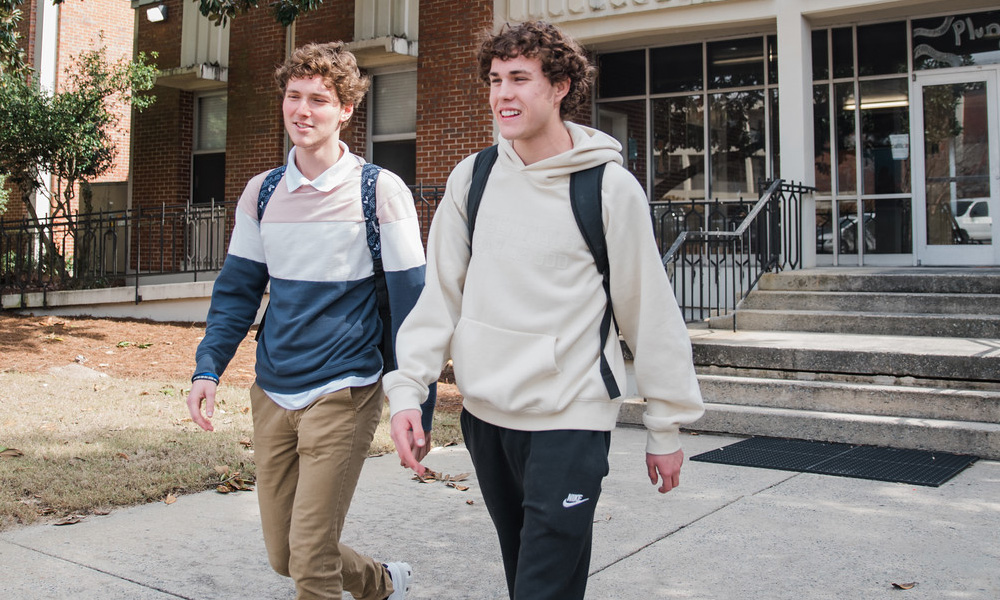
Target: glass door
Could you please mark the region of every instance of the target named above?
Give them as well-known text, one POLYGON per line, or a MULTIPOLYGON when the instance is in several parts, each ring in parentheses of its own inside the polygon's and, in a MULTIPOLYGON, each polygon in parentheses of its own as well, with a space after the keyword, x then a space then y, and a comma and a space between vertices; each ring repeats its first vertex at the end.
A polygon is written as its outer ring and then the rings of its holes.
POLYGON ((924 265, 1000 265, 1000 243, 997 224, 992 217, 1000 213, 1000 153, 998 149, 998 113, 997 76, 995 70, 978 70, 974 72, 921 74, 914 75, 912 113, 915 223, 917 261, 924 265))

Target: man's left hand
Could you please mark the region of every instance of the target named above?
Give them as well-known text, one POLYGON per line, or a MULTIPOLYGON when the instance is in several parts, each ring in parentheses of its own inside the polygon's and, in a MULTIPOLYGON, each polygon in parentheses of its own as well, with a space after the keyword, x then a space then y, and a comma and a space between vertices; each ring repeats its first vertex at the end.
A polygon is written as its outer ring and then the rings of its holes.
POLYGON ((679 485, 679 475, 683 460, 684 455, 682 449, 673 453, 664 455, 646 454, 646 465, 651 483, 655 486, 662 478, 662 485, 657 489, 661 493, 666 493, 679 485))

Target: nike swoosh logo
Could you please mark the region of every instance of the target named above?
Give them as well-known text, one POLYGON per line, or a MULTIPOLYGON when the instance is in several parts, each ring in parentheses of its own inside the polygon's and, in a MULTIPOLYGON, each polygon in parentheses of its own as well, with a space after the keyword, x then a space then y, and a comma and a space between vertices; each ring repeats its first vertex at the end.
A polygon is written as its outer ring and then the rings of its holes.
POLYGON ((570 508, 589 501, 589 498, 584 498, 580 499, 573 499, 575 500, 565 499, 563 500, 562 504, 564 508, 570 508))

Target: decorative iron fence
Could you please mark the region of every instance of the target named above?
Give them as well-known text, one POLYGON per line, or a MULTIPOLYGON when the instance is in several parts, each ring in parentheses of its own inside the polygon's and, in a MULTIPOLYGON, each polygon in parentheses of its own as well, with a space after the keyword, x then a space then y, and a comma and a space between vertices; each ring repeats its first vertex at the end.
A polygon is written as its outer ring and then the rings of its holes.
POLYGON ((752 205, 741 203, 707 203, 654 209, 654 228, 658 234, 663 260, 685 319, 692 322, 733 313, 739 302, 755 287, 763 273, 802 267, 801 213, 803 195, 813 192, 813 188, 779 180, 762 184, 760 198, 752 205))
MULTIPOLYGON (((135 286, 137 302, 139 283, 167 275, 170 282, 195 281, 221 269, 234 222, 235 203, 213 203, 202 205, 161 205, 157 207, 141 207, 125 210, 75 214, 69 217, 12 220, 0 218, 0 293, 22 295, 33 292, 135 286)), ((414 186, 412 190, 424 240, 444 186, 414 186)))
MULTIPOLYGON (((24 295, 31 292, 134 286, 138 303, 140 282, 167 275, 172 283, 211 278, 222 266, 234 220, 235 202, 206 205, 176 205, 74 215, 70 218, 10 221, 0 218, 0 293, 24 295)), ((650 205, 651 219, 663 259, 685 318, 691 322, 731 312, 765 271, 801 266, 801 197, 812 189, 778 180, 765 187, 757 203, 708 201, 654 202, 650 205)), ((443 197, 444 186, 411 186, 424 243, 436 208, 443 197)))

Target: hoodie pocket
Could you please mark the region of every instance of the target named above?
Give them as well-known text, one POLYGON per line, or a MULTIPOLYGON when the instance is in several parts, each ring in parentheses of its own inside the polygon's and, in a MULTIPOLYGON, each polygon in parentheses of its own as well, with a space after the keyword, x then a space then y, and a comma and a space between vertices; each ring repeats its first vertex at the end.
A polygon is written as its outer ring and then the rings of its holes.
POLYGON ((556 387, 559 370, 556 365, 555 352, 556 337, 508 330, 463 318, 456 328, 452 343, 451 353, 457 386, 465 397, 492 404, 503 411, 546 410, 545 404, 555 402, 557 397, 552 392, 556 387))

